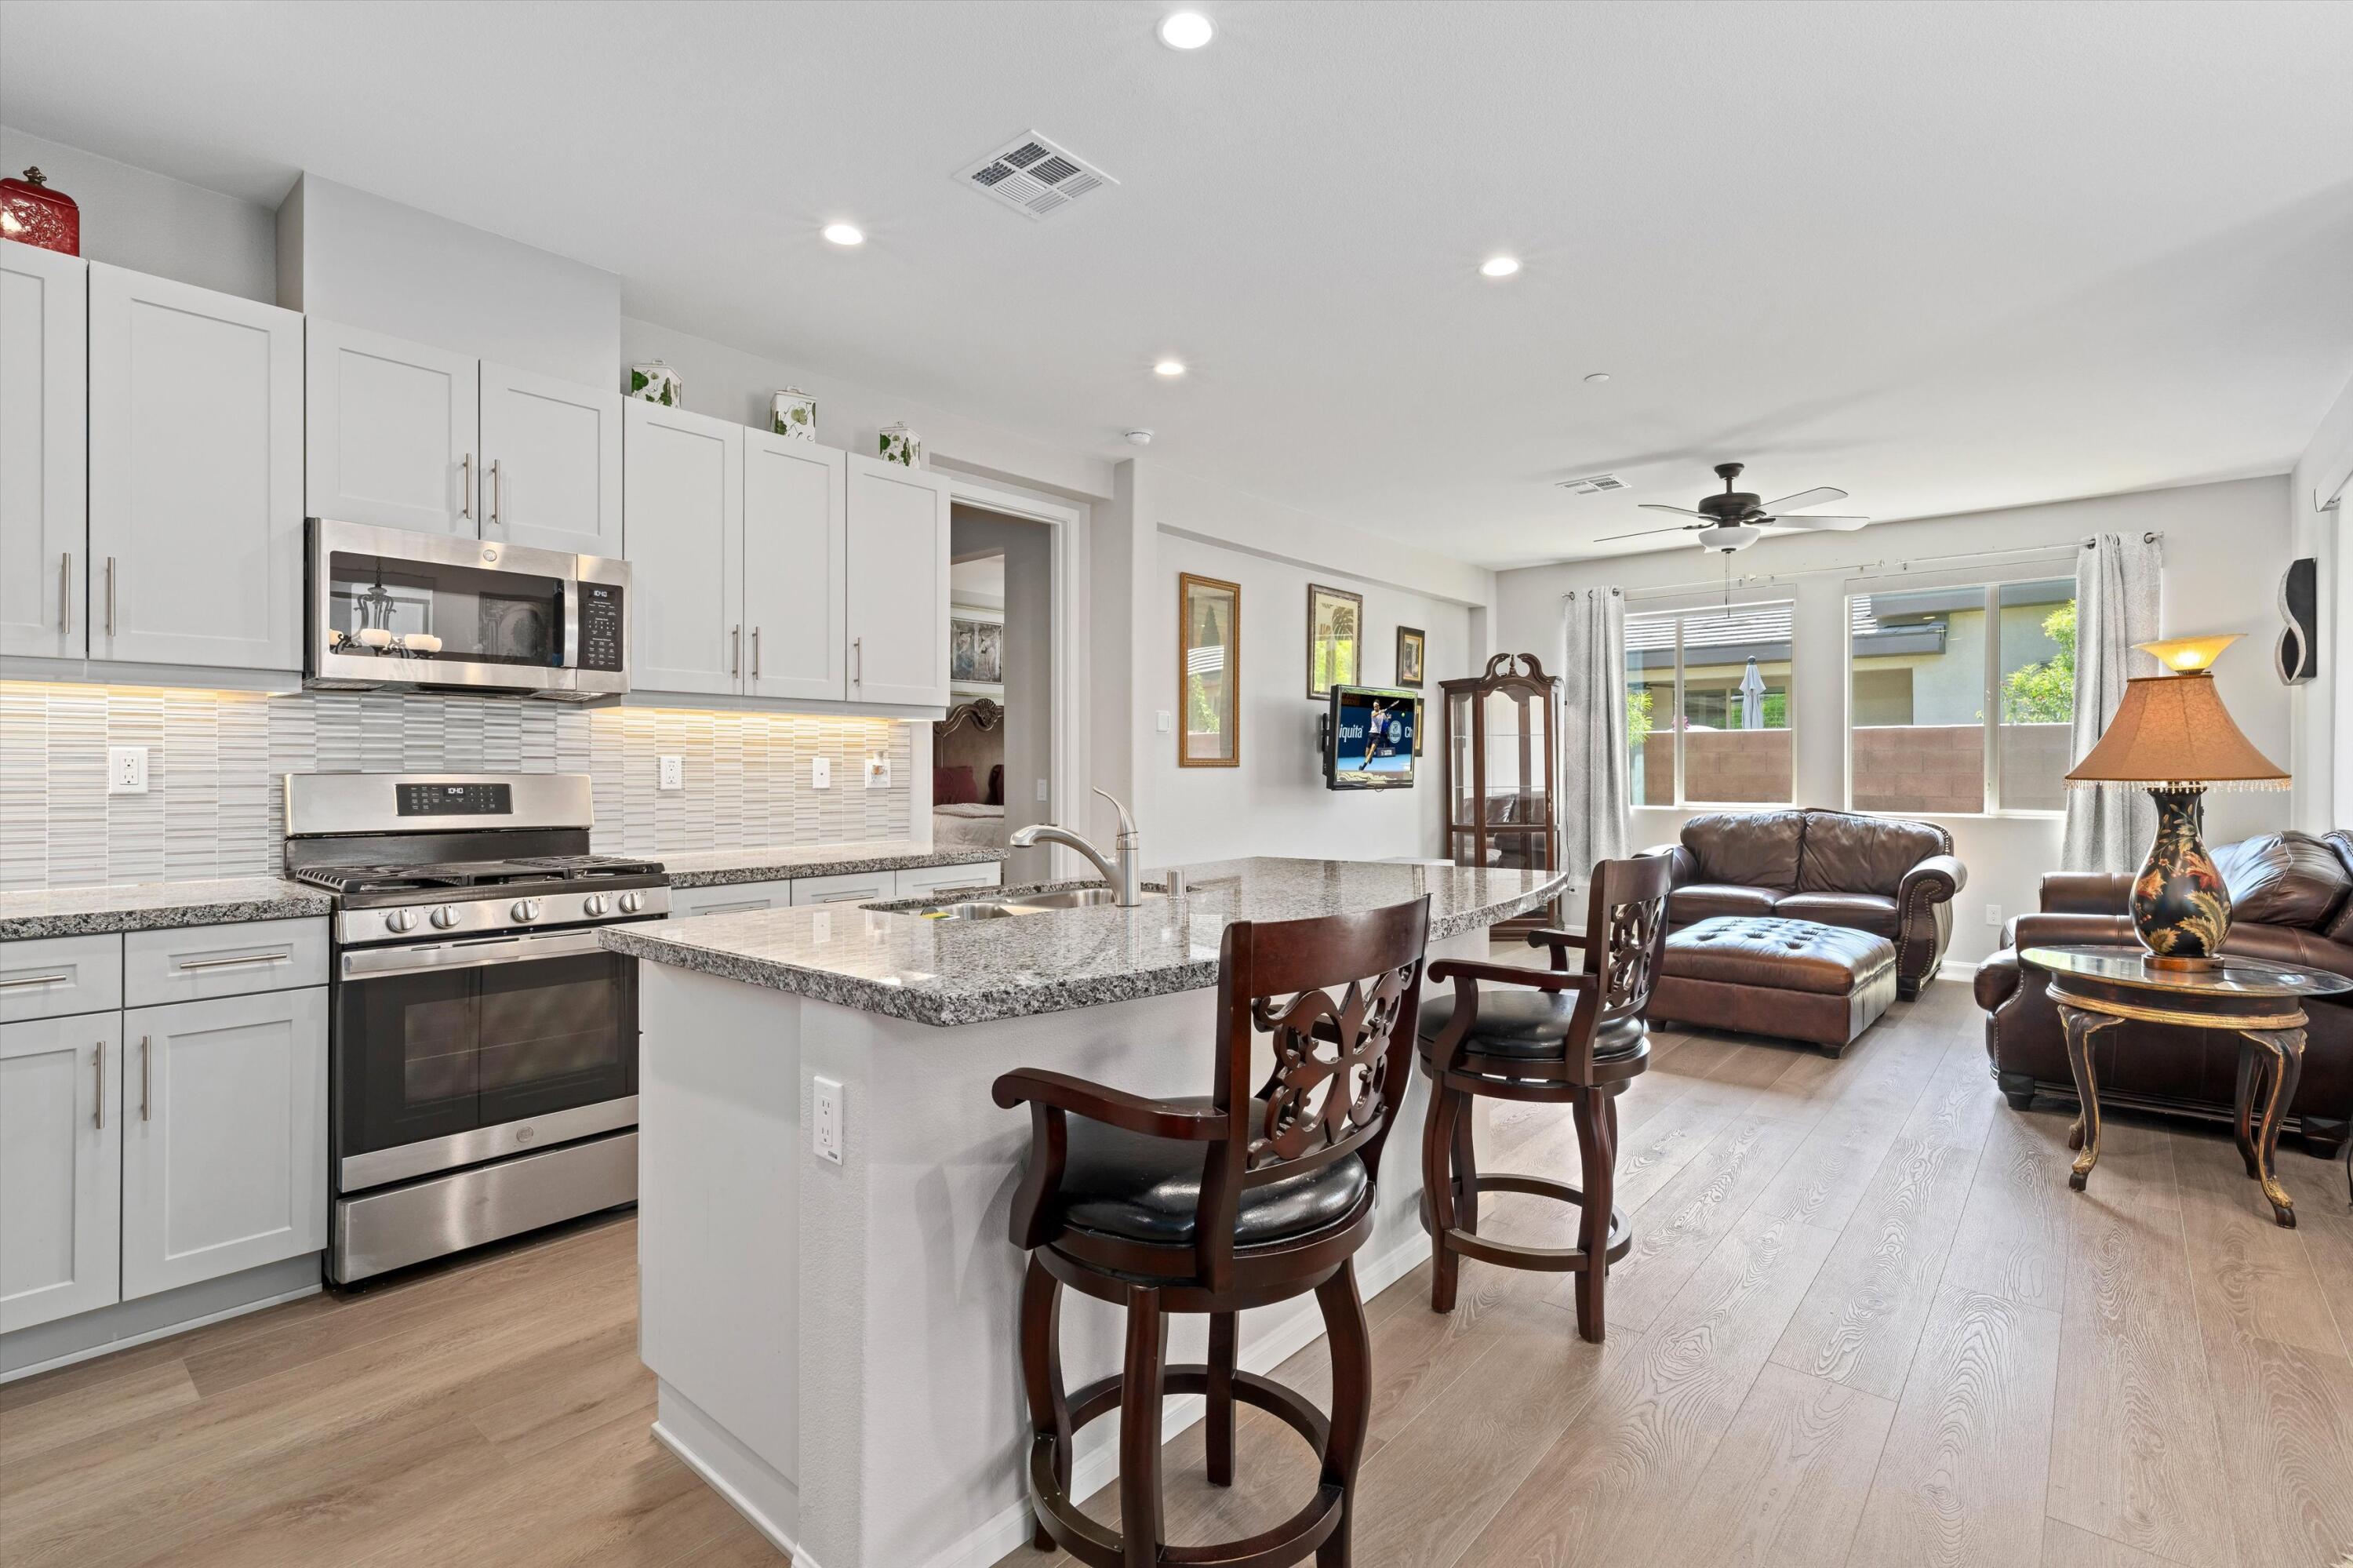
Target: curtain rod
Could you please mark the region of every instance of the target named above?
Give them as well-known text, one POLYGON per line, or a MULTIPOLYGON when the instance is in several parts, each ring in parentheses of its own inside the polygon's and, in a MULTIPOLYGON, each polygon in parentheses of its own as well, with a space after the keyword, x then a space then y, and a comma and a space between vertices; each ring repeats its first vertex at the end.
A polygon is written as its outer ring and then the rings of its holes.
MULTIPOLYGON (((2088 549, 2095 545, 2097 536, 2086 536, 2072 546, 2063 541, 2048 545, 1949 554, 1915 558, 1899 564, 1903 569, 2007 556, 2052 555, 2077 547, 2088 549)), ((1802 577, 1858 574, 1888 566, 1883 560, 1810 567, 1784 574, 1751 574, 1733 577, 1730 586, 1735 589, 1765 587, 1794 582, 1802 577)), ((1645 599, 1724 587, 1725 579, 1716 577, 1627 590, 1629 599, 1645 599)), ((2162 531, 2151 530, 2141 535, 2143 543, 2158 544, 2166 536, 2162 531)))

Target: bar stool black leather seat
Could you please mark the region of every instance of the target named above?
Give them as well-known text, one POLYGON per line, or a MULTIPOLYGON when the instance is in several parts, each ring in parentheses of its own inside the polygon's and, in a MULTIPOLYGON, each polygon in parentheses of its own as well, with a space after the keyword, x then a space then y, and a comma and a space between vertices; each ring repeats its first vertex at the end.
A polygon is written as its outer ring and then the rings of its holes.
POLYGON ((1022 1069, 1000 1076, 992 1092, 999 1107, 1030 1106, 1033 1142, 1028 1169, 1011 1206, 1011 1240, 1029 1254, 1020 1310, 1022 1370, 1033 1430, 1027 1479, 1039 1549, 1057 1546, 1091 1568, 1148 1568, 1176 1562, 1276 1567, 1314 1556, 1321 1568, 1349 1563, 1356 1473, 1366 1436, 1371 1387, 1370 1344, 1352 1259, 1373 1228, 1380 1157, 1409 1077, 1409 1024, 1418 1015, 1428 923, 1428 898, 1356 915, 1227 927, 1221 950, 1211 1095, 1155 1101, 1059 1073, 1022 1069), (1303 1435, 1321 1458, 1316 1491, 1289 1520, 1256 1536, 1218 1546, 1169 1548, 1163 1539, 1160 1476, 1161 1400, 1171 1393, 1206 1395, 1208 1478, 1232 1484, 1234 1401, 1263 1407, 1303 1435), (1324 1316, 1334 1361, 1329 1417, 1287 1387, 1235 1367, 1237 1313, 1314 1291, 1324 1316), (1065 1286, 1126 1309, 1123 1371, 1066 1394, 1059 1351, 1059 1294, 1065 1286), (1114 1408, 1121 1412, 1118 1532, 1081 1512, 1069 1494, 1074 1432, 1114 1408), (1166 1365, 1167 1313, 1209 1316, 1208 1360, 1201 1364, 1166 1365), (1273 1067, 1253 1097, 1253 1052, 1261 1035, 1271 1037, 1273 1067))

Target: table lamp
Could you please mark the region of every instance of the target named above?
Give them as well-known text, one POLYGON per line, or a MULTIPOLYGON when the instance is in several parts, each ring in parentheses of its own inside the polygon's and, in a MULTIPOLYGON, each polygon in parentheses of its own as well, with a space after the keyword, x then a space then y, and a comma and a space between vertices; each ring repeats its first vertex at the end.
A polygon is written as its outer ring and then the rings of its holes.
POLYGON ((2172 673, 2133 679, 2100 740, 2065 778, 2069 787, 2109 786, 2147 789, 2157 805, 2158 821, 2147 856, 2131 888, 2130 908, 2148 967, 2189 969, 2215 968, 2232 919, 2229 891, 2201 842, 2202 795, 2210 788, 2285 789, 2290 777, 2254 747, 2232 720, 2216 693, 2211 666, 2243 633, 2137 643, 2172 673))

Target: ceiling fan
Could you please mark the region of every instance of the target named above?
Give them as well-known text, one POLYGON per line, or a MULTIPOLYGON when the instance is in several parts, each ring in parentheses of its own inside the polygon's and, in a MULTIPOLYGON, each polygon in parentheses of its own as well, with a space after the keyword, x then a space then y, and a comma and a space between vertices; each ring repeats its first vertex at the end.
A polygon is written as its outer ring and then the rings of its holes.
POLYGON ((1692 532, 1704 549, 1727 555, 1757 542, 1767 529, 1851 531, 1863 526, 1870 519, 1852 515, 1789 515, 1787 510, 1845 499, 1848 492, 1821 486, 1761 504, 1758 495, 1732 489, 1745 465, 1736 461, 1715 465, 1714 471, 1725 482, 1724 493, 1702 497, 1696 510, 1656 503, 1641 503, 1644 509, 1664 511, 1701 519, 1694 524, 1609 536, 1596 543, 1677 532, 1692 532))

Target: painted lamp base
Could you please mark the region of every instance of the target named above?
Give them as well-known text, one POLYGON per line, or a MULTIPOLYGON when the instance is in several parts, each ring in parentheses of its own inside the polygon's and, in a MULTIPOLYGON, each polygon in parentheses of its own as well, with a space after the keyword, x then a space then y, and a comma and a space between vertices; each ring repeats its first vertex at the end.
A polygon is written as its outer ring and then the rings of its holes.
POLYGON ((2202 788, 2149 790, 2158 809, 2158 821, 2149 853, 2131 889, 2130 906, 2137 934, 2148 952, 2144 961, 2152 969, 2202 969, 2219 967, 2221 948, 2231 925, 2231 902, 2226 885, 2202 842, 2202 788))

